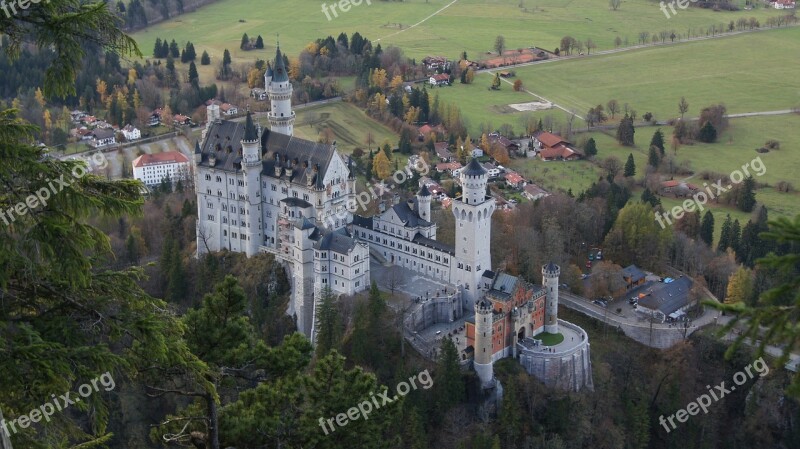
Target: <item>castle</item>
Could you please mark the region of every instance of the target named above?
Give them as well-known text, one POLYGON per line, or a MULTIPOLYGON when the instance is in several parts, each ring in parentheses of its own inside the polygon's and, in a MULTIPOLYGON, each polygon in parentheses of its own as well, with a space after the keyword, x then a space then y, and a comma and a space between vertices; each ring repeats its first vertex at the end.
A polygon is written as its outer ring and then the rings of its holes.
POLYGON ((542 332, 559 335, 558 304, 558 267, 550 264, 543 268, 544 290, 510 275, 491 271, 491 217, 495 209, 495 200, 487 194, 488 173, 475 158, 459 173, 463 194, 451 204, 455 222, 455 246, 436 241, 436 224, 431 221, 431 195, 424 184, 412 200, 395 204, 377 216, 367 217, 354 214, 356 201, 355 175, 350 160, 345 161, 334 145, 311 142, 293 136, 295 116, 291 103, 293 89, 279 47, 274 62, 265 73, 265 87, 271 102, 270 129, 260 129, 249 110, 243 124, 221 119, 218 105, 208 105, 208 119, 201 143, 196 144, 194 158, 198 212, 197 233, 197 255, 226 249, 252 256, 260 252, 271 253, 286 266, 293 286, 289 314, 296 316, 299 331, 314 339, 314 312, 322 290, 329 288, 335 295, 352 295, 370 287, 370 258, 386 264, 400 266, 453 287, 420 307, 432 312, 416 322, 423 327, 438 322, 461 319, 465 312, 475 310, 475 317, 466 321, 468 351, 473 353, 475 369, 485 387, 493 383, 492 362, 508 356, 517 357, 527 370, 548 383, 550 378, 569 390, 591 385, 591 369, 588 359, 588 339, 579 327, 569 324, 571 343, 547 353, 534 337, 542 332))

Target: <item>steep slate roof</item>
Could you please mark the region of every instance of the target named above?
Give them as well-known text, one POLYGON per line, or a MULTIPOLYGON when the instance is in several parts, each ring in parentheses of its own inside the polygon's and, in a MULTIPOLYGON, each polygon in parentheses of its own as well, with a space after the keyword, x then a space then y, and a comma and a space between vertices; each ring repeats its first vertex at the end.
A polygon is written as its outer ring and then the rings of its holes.
POLYGON ((310 229, 315 227, 315 224, 308 219, 309 218, 304 217, 304 218, 296 220, 295 220, 293 224, 295 228, 302 230, 310 229))
POLYGON ((286 69, 284 60, 279 45, 276 50, 275 67, 273 73, 273 81, 278 82, 284 82, 288 81, 288 74, 286 69))
POLYGON ((422 197, 431 196, 431 194, 429 190, 428 189, 426 184, 423 184, 423 185, 419 192, 418 191, 418 195, 422 197))
POLYGON ((419 227, 426 227, 431 226, 432 223, 420 218, 416 211, 412 210, 407 202, 402 202, 392 207, 392 209, 403 222, 406 227, 414 228, 419 227))
POLYGON ((253 121, 251 112, 249 110, 247 113, 245 126, 244 137, 244 141, 252 142, 258 140, 258 133, 253 121))
POLYGON ((356 239, 349 235, 345 228, 341 228, 322 237, 314 246, 316 250, 327 250, 342 254, 347 254, 356 246, 356 239))
POLYGON ((373 230, 373 217, 365 217, 358 215, 354 214, 352 223, 357 226, 368 229, 373 230))
POLYGON ((461 173, 468 176, 480 176, 484 175, 489 172, 479 163, 475 157, 473 157, 467 166, 461 173))
MULTIPOLYGON (((261 135, 262 175, 274 177, 275 153, 279 154, 282 162, 285 157, 291 161, 298 160, 298 166, 293 170, 291 181, 305 186, 308 175, 313 177, 312 182, 319 188, 324 188, 323 177, 327 170, 334 153, 335 147, 325 144, 288 136, 265 129, 261 135), (319 172, 320 176, 314 173, 314 167, 319 163, 319 172)), ((242 147, 241 142, 245 137, 247 124, 224 120, 219 123, 212 124, 201 147, 202 158, 201 167, 210 167, 208 159, 211 154, 215 155, 216 159, 215 169, 232 172, 240 170, 242 157, 239 153, 242 147)), ((281 178, 286 176, 284 168, 281 172, 281 178)))
POLYGON ((519 280, 517 277, 501 272, 495 276, 494 280, 490 288, 489 294, 493 297, 503 300, 510 298, 511 294, 514 290, 519 280))

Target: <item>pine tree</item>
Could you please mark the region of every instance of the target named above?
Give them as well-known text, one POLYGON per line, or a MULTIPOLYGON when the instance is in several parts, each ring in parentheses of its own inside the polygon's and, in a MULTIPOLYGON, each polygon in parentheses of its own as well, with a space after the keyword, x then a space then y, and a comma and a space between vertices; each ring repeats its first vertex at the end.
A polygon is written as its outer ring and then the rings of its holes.
POLYGON ((630 177, 635 176, 636 172, 635 162, 631 152, 627 159, 626 163, 624 167, 624 176, 626 177, 630 177))
POLYGON ((717 132, 711 121, 708 121, 699 129, 697 139, 702 142, 709 143, 714 143, 717 139, 717 132))
POLYGON ((264 44, 263 39, 261 35, 258 35, 256 40, 255 47, 257 49, 262 49, 264 48, 264 44))
POLYGON ((169 56, 170 54, 170 45, 167 41, 166 38, 163 42, 162 40, 161 58, 165 58, 169 56))
POLYGON ((710 210, 707 210, 704 215, 701 224, 700 234, 700 238, 710 247, 713 242, 714 226, 714 217, 710 210))
POLYGON ((740 235, 741 232, 739 220, 737 218, 732 224, 730 233, 729 242, 728 246, 736 253, 738 253, 740 248, 740 240, 741 236, 740 235))
MULTIPOLYGON (((584 147, 584 151, 586 156, 589 157, 597 155, 597 149, 595 139, 590 137, 587 141, 584 147)), ((541 118, 537 127, 542 125, 541 124, 541 118)))
POLYGON ((173 59, 174 58, 179 58, 180 56, 180 49, 176 41, 174 39, 170 42, 169 47, 169 52, 173 59))
POLYGON ((153 52, 153 56, 156 58, 161 58, 162 52, 162 43, 160 38, 156 38, 156 39, 153 52))
POLYGON ((744 181, 740 188, 740 190, 737 201, 737 207, 744 212, 751 212, 754 208, 756 203, 755 194, 755 180, 749 175, 744 181))
POLYGON ((210 65, 210 57, 205 49, 201 57, 201 65, 210 65))
POLYGON ((224 52, 223 56, 223 60, 222 62, 224 66, 229 66, 231 63, 232 62, 230 53, 228 49, 225 49, 224 52))
POLYGON ((659 150, 655 145, 651 145, 649 150, 648 157, 648 165, 654 168, 658 168, 660 164, 661 159, 660 158, 659 150))
POLYGON ((199 89, 199 75, 196 66, 194 62, 191 62, 190 65, 188 75, 190 84, 196 89, 199 89))
POLYGON ((723 223, 720 235, 720 239, 718 243, 717 250, 722 252, 726 251, 728 247, 730 247, 732 227, 732 222, 730 214, 726 214, 726 219, 723 223))
POLYGON ((650 146, 657 148, 662 158, 665 154, 665 146, 664 135, 660 128, 655 131, 651 140, 650 146))
POLYGON ((635 129, 633 124, 633 120, 627 113, 621 120, 618 127, 617 132, 617 139, 620 144, 624 146, 634 146, 634 139, 635 129))
POLYGON ((437 363, 437 368, 434 374, 435 401, 435 408, 438 415, 443 416, 449 409, 464 400, 465 394, 465 385, 461 373, 458 351, 453 341, 449 338, 443 338, 441 345, 441 351, 437 363))
POLYGON ((329 287, 325 287, 322 292, 320 301, 316 316, 317 318, 317 342, 316 351, 317 357, 321 358, 327 355, 330 351, 338 348, 342 332, 342 323, 341 318, 337 309, 335 296, 329 287))
POLYGON ((250 45, 250 41, 249 36, 245 33, 244 33, 241 40, 240 49, 244 50, 248 49, 250 45))

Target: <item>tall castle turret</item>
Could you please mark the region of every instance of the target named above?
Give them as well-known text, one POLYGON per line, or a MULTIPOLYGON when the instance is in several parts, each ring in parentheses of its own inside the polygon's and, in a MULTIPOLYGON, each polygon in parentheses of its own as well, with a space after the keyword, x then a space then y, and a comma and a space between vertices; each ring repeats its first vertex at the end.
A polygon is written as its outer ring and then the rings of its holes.
POLYGON ((543 282, 546 292, 544 331, 553 334, 558 333, 558 300, 560 267, 551 262, 542 267, 543 282))
POLYGON ((487 197, 486 192, 488 180, 487 170, 478 163, 477 159, 473 158, 470 162, 461 172, 460 177, 462 188, 462 198, 454 203, 452 209, 456 222, 456 230, 455 255, 452 267, 456 284, 461 285, 464 289, 465 306, 471 308, 479 296, 478 288, 483 271, 491 269, 490 241, 491 227, 491 216, 495 208, 495 202, 493 198, 487 197))
POLYGON ((493 307, 491 302, 484 298, 475 303, 475 323, 474 368, 480 380, 483 387, 491 386, 493 378, 493 363, 492 358, 493 347, 492 343, 493 321, 493 307))
POLYGON ((258 251, 258 247, 263 241, 260 183, 260 178, 262 166, 261 148, 259 134, 249 110, 246 117, 245 130, 242 142, 242 167, 245 178, 246 204, 246 222, 247 226, 246 233, 247 238, 246 249, 246 257, 253 257, 258 251))
POLYGON ((293 127, 295 119, 295 113, 292 109, 291 103, 293 88, 288 76, 288 72, 286 66, 283 56, 278 45, 275 59, 274 68, 268 68, 265 78, 265 88, 270 98, 271 104, 271 109, 268 116, 272 131, 291 136, 293 135, 293 127))
POLYGON ((421 219, 431 222, 431 206, 432 196, 429 190, 425 184, 423 184, 422 188, 418 191, 417 196, 417 201, 418 213, 421 219))

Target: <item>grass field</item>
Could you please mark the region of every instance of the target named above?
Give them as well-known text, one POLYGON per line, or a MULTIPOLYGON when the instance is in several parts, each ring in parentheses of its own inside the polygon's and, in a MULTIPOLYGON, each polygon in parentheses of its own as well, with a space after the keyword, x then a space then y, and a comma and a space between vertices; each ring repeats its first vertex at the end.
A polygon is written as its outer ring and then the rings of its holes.
MULTIPOLYGON (((372 1, 370 5, 365 2, 328 20, 318 0, 302 0, 261 2, 253 0, 224 0, 155 25, 134 34, 146 54, 151 53, 156 37, 193 42, 199 54, 206 49, 217 63, 225 48, 231 50, 235 63, 274 55, 274 45, 278 32, 283 47, 292 55, 297 55, 308 42, 320 37, 358 31, 371 40, 402 47, 407 55, 418 59, 429 54, 438 54, 455 57, 463 50, 473 59, 492 49, 497 34, 505 35, 507 48, 534 46, 553 49, 564 35, 570 35, 582 41, 591 38, 600 49, 613 49, 616 36, 635 45, 640 31, 653 33, 666 30, 678 34, 704 34, 707 27, 754 16, 763 23, 766 18, 782 13, 766 8, 749 11, 722 13, 696 8, 681 10, 670 20, 661 12, 657 2, 646 0, 630 0, 623 2, 618 12, 610 10, 607 0, 588 0, 578 4, 571 0, 460 0, 417 26, 410 28, 448 5, 452 0, 408 0, 401 2, 372 1), (253 37, 261 34, 265 41, 266 50, 243 52, 238 49, 243 32, 253 37)), ((743 6, 745 0, 735 0, 743 6)))
POLYGON ((517 69, 517 75, 527 88, 566 108, 583 116, 590 107, 615 99, 622 105, 627 103, 641 115, 649 111, 659 120, 679 117, 677 102, 684 95, 690 106, 687 116, 698 116, 701 108, 722 102, 726 105, 729 113, 738 113, 779 110, 800 106, 800 88, 795 80, 795 67, 787 62, 786 55, 800 53, 800 26, 666 47, 656 47, 588 58, 548 63, 517 69))
POLYGON ((318 140, 320 133, 326 127, 332 130, 336 140, 338 148, 345 154, 350 154, 357 147, 366 149, 366 139, 368 134, 372 134, 375 144, 371 144, 373 149, 388 139, 392 147, 396 146, 399 136, 390 129, 369 117, 361 110, 352 104, 341 102, 337 102, 314 107, 306 108, 297 111, 297 117, 295 125, 295 136, 314 141, 318 140))

